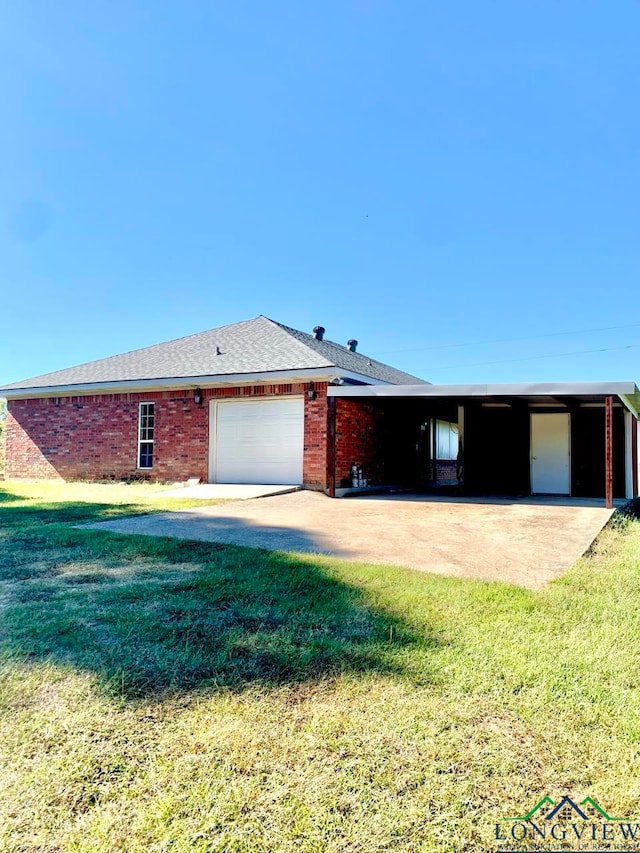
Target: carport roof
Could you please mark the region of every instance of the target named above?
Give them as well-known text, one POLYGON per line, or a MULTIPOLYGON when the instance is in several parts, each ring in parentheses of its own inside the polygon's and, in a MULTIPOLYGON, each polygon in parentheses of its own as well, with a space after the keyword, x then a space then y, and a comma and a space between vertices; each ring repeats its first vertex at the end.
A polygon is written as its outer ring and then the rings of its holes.
POLYGON ((328 394, 333 397, 368 398, 384 398, 388 397, 407 398, 451 398, 463 401, 467 399, 481 399, 494 402, 507 402, 516 398, 529 402, 556 404, 573 400, 586 403, 603 403, 606 396, 616 396, 638 418, 640 414, 640 393, 635 383, 631 381, 621 382, 568 382, 501 384, 406 385, 382 386, 329 386, 328 394))

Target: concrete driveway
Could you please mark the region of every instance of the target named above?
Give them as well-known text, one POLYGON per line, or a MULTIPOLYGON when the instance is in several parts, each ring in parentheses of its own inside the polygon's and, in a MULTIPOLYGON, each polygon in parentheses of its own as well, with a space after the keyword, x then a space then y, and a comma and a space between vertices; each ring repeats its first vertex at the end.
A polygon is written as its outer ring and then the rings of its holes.
POLYGON ((211 541, 277 550, 326 554, 350 560, 406 566, 424 571, 459 577, 506 581, 536 589, 568 568, 585 552, 612 514, 596 502, 561 499, 553 501, 531 498, 464 499, 398 495, 372 496, 335 500, 318 493, 302 491, 258 499, 115 520, 89 526, 118 532, 211 541))

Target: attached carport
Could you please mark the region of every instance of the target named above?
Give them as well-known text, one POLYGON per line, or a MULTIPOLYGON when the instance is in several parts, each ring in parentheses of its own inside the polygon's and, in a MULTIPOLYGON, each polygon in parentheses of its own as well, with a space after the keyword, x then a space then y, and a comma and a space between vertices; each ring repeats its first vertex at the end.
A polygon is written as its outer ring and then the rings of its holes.
POLYGON ((368 486, 441 489, 442 460, 439 456, 441 424, 448 424, 456 436, 455 459, 449 460, 448 483, 464 494, 545 495, 602 498, 610 508, 614 499, 638 496, 638 444, 637 421, 640 410, 640 394, 634 382, 599 382, 472 385, 329 386, 328 471, 328 493, 335 497, 351 486, 352 465, 359 466, 368 486))

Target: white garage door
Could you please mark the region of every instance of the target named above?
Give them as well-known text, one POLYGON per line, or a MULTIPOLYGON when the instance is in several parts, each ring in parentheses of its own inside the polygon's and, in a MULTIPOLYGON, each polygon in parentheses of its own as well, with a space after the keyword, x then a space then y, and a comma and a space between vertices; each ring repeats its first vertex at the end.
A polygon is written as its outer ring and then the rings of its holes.
POLYGON ((304 415, 304 398, 283 398, 257 401, 211 401, 210 480, 219 483, 285 484, 298 485, 302 483, 304 415))

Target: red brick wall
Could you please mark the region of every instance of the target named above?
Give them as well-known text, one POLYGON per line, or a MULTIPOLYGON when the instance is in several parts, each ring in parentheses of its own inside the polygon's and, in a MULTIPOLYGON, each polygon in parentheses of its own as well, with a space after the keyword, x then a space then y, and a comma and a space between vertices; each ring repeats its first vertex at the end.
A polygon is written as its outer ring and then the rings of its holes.
POLYGON ((361 466, 363 475, 372 484, 380 484, 383 480, 382 462, 383 458, 383 411, 372 405, 346 398, 336 398, 336 486, 351 485, 351 467, 354 463, 361 466))
POLYGON ((306 488, 321 490, 326 488, 327 462, 327 384, 315 383, 316 395, 316 400, 309 400, 305 393, 304 453, 303 466, 303 481, 306 488))
POLYGON ((457 460, 437 460, 435 464, 436 483, 448 483, 453 481, 457 481, 457 460))
POLYGON ((317 400, 309 400, 306 393, 308 385, 292 384, 205 389, 202 408, 193 403, 193 391, 178 391, 65 397, 9 401, 7 419, 6 478, 17 478, 118 479, 141 475, 162 481, 180 481, 196 475, 206 482, 208 475, 209 422, 209 399, 304 394, 305 407, 304 454, 304 484, 311 488, 324 488, 326 475, 326 383, 316 383, 317 400), (154 467, 146 472, 137 469, 138 404, 142 401, 154 401, 156 405, 154 467))

